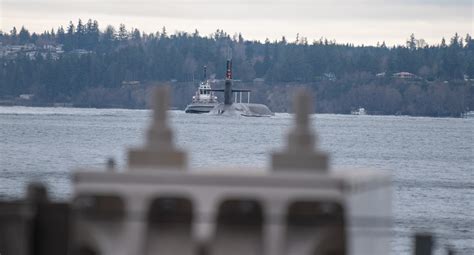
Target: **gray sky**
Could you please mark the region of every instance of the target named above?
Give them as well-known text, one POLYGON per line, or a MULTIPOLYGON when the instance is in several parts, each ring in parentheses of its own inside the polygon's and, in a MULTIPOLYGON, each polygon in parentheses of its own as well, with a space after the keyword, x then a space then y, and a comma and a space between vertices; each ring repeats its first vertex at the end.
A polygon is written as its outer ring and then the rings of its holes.
POLYGON ((284 35, 290 41, 294 41, 297 33, 308 38, 310 42, 321 37, 358 44, 374 45, 378 42, 386 41, 390 45, 404 43, 411 33, 415 33, 416 37, 425 39, 429 43, 439 43, 442 37, 450 38, 457 31, 463 38, 466 33, 474 34, 474 23, 473 19, 474 5, 473 0, 342 0, 336 1, 320 0, 169 0, 0 0, 0 30, 10 31, 13 26, 19 27, 23 25, 32 31, 41 32, 62 25, 66 27, 71 19, 75 24, 79 18, 85 21, 90 18, 98 20, 102 30, 107 23, 117 27, 121 23, 127 24, 127 28, 133 27, 148 32, 155 32, 165 25, 168 32, 181 31, 193 32, 197 28, 201 34, 207 35, 218 29, 223 29, 230 34, 241 32, 246 39, 279 39, 284 35))

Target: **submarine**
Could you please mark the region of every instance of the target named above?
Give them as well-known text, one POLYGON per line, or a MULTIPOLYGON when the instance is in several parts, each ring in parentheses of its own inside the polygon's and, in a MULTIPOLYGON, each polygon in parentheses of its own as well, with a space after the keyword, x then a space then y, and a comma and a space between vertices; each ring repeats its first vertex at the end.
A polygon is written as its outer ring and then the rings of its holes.
POLYGON ((210 114, 215 115, 241 116, 248 117, 270 117, 275 115, 265 104, 260 104, 250 103, 250 89, 232 89, 233 82, 232 75, 232 62, 229 58, 227 61, 227 67, 224 89, 211 89, 211 91, 224 93, 224 102, 216 105, 210 112, 210 114), (248 93, 247 103, 242 103, 242 93, 248 93), (240 101, 237 100, 238 92, 240 96, 240 101), (233 100, 233 92, 235 96, 235 103, 233 100))

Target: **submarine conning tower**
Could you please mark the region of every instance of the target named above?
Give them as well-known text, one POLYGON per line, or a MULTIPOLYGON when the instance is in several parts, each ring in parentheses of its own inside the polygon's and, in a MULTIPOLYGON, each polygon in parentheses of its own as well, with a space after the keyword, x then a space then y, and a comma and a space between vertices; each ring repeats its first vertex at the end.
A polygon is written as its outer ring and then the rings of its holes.
POLYGON ((232 61, 229 59, 228 58, 226 65, 226 76, 225 80, 224 97, 224 104, 227 105, 232 105, 233 101, 232 100, 232 91, 233 93, 232 86, 232 61))
MULTIPOLYGON (((212 91, 220 92, 224 92, 224 106, 226 107, 231 105, 234 103, 232 99, 232 94, 235 93, 239 92, 240 93, 245 92, 249 93, 252 91, 249 89, 233 89, 233 85, 232 64, 232 60, 228 59, 226 63, 226 69, 225 80, 224 89, 212 89, 212 91)), ((250 99, 250 94, 248 94, 248 104, 250 99)), ((242 101, 242 95, 239 100, 242 101)), ((237 93, 236 95, 236 102, 237 100, 237 93)))
POLYGON ((268 168, 207 166, 203 168, 188 167, 185 152, 176 148, 173 141, 173 130, 169 127, 167 112, 168 89, 160 88, 155 91, 153 117, 143 147, 129 151, 128 165, 122 170, 113 168, 106 170, 83 169, 74 172, 74 206, 76 214, 73 220, 75 225, 73 246, 75 250, 87 251, 91 254, 210 254, 295 255, 338 254, 377 255, 390 253, 390 237, 391 207, 391 176, 379 170, 361 169, 334 169, 329 166, 329 155, 319 149, 312 123, 311 98, 306 91, 299 91, 295 98, 294 124, 287 136, 287 142, 283 149, 271 155, 271 163, 268 168))

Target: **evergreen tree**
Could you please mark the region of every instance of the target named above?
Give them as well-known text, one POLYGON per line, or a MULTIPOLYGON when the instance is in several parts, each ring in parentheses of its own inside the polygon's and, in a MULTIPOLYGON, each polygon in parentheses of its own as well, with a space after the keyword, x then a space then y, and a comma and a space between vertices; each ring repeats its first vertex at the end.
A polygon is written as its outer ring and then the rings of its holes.
POLYGON ((79 19, 76 27, 75 40, 77 49, 78 48, 85 48, 86 43, 85 36, 86 30, 84 25, 83 24, 81 19, 79 19))
POLYGON ((128 38, 128 33, 124 24, 120 24, 118 34, 118 40, 124 42, 122 41, 126 41, 128 38))
POLYGON ((450 47, 452 47, 456 48, 460 47, 460 39, 458 33, 454 33, 456 34, 451 38, 450 43, 450 47))
POLYGON ((135 28, 132 33, 132 40, 136 42, 140 42, 141 40, 141 35, 139 30, 135 28))
POLYGON ((93 20, 89 19, 85 27, 85 36, 84 34, 85 40, 85 45, 84 45, 86 49, 94 49, 96 48, 99 41, 100 34, 98 22, 96 20, 92 21, 93 20))
POLYGON ((15 28, 14 26, 10 32, 10 36, 12 43, 12 44, 16 44, 17 42, 18 37, 17 32, 16 26, 15 28))
POLYGON ((408 49, 413 51, 414 50, 416 49, 417 44, 416 42, 415 35, 412 33, 410 36, 409 40, 406 42, 407 46, 408 49))
POLYGON ((67 52, 68 51, 75 49, 76 45, 75 31, 75 27, 71 20, 70 21, 65 38, 64 43, 64 48, 67 52))
POLYGON ((200 35, 199 36, 199 32, 196 28, 192 36, 195 38, 199 37, 200 35))
POLYGON ((474 45, 474 41, 470 35, 469 32, 467 35, 466 33, 465 42, 465 47, 469 49, 474 49, 472 48, 474 45))
POLYGON ((98 47, 99 51, 104 52, 110 51, 113 50, 114 43, 116 40, 116 32, 114 27, 110 25, 108 26, 107 26, 103 34, 102 35, 101 42, 98 47))
POLYGON ((166 38, 167 36, 166 27, 164 26, 162 27, 161 38, 166 38))
POLYGON ((441 42, 440 47, 443 48, 447 47, 445 38, 443 37, 441 42))
POLYGON ((66 35, 65 34, 64 28, 61 25, 57 30, 56 35, 57 33, 57 42, 60 44, 64 44, 65 42, 66 35))
POLYGON ((29 42, 30 40, 30 35, 29 31, 22 26, 22 27, 18 35, 18 42, 21 44, 25 44, 29 42))

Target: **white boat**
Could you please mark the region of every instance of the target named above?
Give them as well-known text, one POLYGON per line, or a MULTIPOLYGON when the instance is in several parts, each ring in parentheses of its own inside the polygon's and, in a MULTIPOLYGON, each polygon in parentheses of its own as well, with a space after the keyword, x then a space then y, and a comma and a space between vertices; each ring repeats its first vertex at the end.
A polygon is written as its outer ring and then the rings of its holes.
POLYGON ((367 114, 365 108, 359 108, 356 110, 351 111, 351 114, 354 115, 365 115, 367 114))
POLYGON ((206 77, 206 67, 204 67, 204 81, 201 82, 198 89, 192 99, 192 103, 188 105, 185 109, 185 113, 208 113, 218 104, 217 97, 215 96, 208 79, 206 77))
POLYGON ((462 113, 461 116, 463 118, 474 118, 474 111, 469 111, 462 113))

